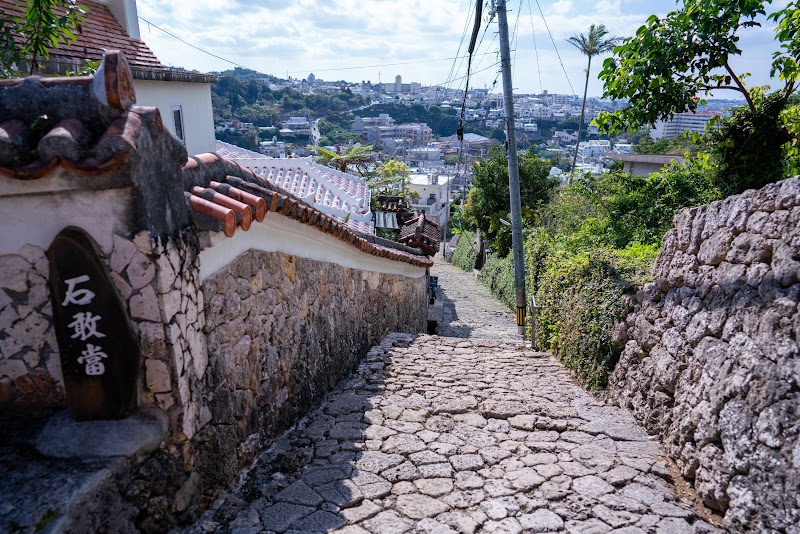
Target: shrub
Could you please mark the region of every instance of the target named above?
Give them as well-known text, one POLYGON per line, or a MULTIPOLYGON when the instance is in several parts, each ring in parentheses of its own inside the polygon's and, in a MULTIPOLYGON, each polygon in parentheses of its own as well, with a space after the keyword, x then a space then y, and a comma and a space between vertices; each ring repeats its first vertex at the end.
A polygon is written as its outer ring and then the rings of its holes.
POLYGON ((624 251, 602 248, 570 256, 560 255, 557 248, 550 249, 545 271, 539 273, 538 285, 532 288, 536 293, 537 302, 542 308, 536 320, 536 334, 540 349, 550 351, 568 367, 574 370, 589 388, 604 388, 623 348, 613 342, 614 327, 632 310, 634 293, 649 277, 658 247, 637 245, 624 251))
POLYGON ((474 269, 479 251, 475 244, 475 233, 464 230, 459 240, 452 258, 452 263, 458 267, 465 271, 470 272, 474 269))
POLYGON ((505 257, 501 257, 495 254, 490 254, 480 273, 479 278, 483 284, 487 286, 493 294, 509 307, 513 309, 516 304, 516 298, 514 277, 513 254, 509 254, 505 257))

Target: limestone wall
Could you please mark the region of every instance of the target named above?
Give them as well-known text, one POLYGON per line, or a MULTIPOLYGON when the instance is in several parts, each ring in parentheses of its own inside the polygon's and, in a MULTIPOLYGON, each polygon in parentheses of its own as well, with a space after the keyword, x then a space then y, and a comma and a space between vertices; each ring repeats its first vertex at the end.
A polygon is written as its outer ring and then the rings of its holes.
POLYGON ((229 482, 232 475, 252 461, 254 452, 264 436, 272 435, 299 419, 341 379, 356 368, 362 356, 390 332, 422 333, 426 326, 426 278, 363 271, 281 253, 249 250, 203 283, 205 319, 204 331, 208 340, 208 368, 203 386, 211 421, 195 436, 198 444, 213 440, 217 447, 204 450, 202 469, 206 479, 229 482))
MULTIPOLYGON (((26 244, 16 253, 0 255, 0 271, 4 274, 0 279, 0 408, 18 411, 65 407, 64 385, 58 347, 53 326, 52 306, 48 282, 49 270, 48 261, 43 248, 33 244, 26 244)), ((170 257, 165 251, 155 250, 147 232, 141 232, 132 238, 111 233, 98 243, 108 242, 106 247, 100 246, 99 251, 120 298, 127 303, 132 328, 139 336, 146 358, 167 359, 166 339, 160 299, 173 282, 165 283, 156 264, 168 262, 170 257)), ((140 405, 156 405, 154 393, 145 386, 140 389, 140 405)), ((160 398, 158 405, 165 409, 173 403, 160 398)), ((139 375, 144 377, 147 369, 144 361, 139 375)), ((174 312, 165 323, 172 321, 174 312)))
POLYGON ((673 228, 666 235, 654 269, 654 282, 638 295, 637 311, 626 319, 628 342, 611 380, 610 393, 621 404, 630 408, 649 430, 660 435, 666 449, 709 507, 724 513, 727 527, 734 531, 789 531, 800 522, 800 312, 800 178, 794 178, 678 214, 673 228))

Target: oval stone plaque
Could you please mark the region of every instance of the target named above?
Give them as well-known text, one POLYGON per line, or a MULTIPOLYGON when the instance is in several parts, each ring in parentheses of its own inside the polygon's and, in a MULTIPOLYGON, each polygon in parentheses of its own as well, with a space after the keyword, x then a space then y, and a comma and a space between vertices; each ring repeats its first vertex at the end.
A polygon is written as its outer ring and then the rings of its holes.
POLYGON ((49 279, 54 321, 68 406, 75 420, 117 419, 124 417, 136 407, 137 380, 140 358, 139 344, 130 327, 125 304, 121 301, 97 252, 97 248, 92 238, 79 228, 67 227, 58 234, 47 251, 49 262, 49 279))

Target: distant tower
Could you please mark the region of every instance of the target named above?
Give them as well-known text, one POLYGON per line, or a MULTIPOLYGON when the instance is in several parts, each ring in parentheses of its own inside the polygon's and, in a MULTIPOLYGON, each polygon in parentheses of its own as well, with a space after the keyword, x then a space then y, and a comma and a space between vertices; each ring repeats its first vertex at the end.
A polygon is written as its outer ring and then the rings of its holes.
POLYGON ((395 78, 394 88, 394 92, 397 93, 401 93, 402 91, 402 80, 401 75, 397 75, 395 78))
POLYGON ((308 83, 310 84, 314 84, 316 79, 315 75, 312 73, 311 72, 307 78, 308 83))

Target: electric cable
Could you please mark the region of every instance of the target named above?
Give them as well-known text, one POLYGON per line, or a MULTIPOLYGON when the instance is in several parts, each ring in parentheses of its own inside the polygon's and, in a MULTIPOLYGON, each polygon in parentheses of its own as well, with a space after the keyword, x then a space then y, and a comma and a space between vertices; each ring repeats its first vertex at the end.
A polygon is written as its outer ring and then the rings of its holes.
POLYGON ((540 4, 539 0, 535 0, 541 14, 542 19, 553 44, 555 50, 566 79, 574 96, 576 94, 570 80, 565 68, 551 31, 550 30, 540 4))
POLYGON ((538 75, 540 88, 539 94, 543 93, 543 87, 540 62, 536 40, 536 35, 534 30, 532 9, 531 7, 530 0, 527 0, 529 11, 531 27, 534 48, 537 66, 538 75))
POLYGON ((207 51, 193 44, 188 42, 183 39, 164 29, 144 18, 140 16, 138 18, 147 23, 149 27, 153 27, 168 35, 189 46, 195 49, 208 55, 216 58, 239 67, 251 70, 255 70, 240 64, 217 55, 207 51))

